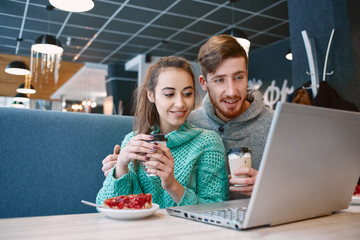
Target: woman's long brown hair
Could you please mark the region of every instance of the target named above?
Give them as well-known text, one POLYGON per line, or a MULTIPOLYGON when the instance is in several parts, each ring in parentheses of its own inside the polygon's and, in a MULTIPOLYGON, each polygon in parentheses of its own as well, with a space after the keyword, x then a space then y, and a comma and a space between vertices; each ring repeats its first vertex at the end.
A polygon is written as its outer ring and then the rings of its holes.
POLYGON ((143 133, 148 134, 155 129, 153 128, 160 125, 160 121, 159 115, 155 103, 150 102, 147 96, 147 92, 150 91, 155 95, 155 89, 160 73, 168 68, 174 68, 181 69, 189 73, 192 77, 195 89, 194 74, 192 70, 191 66, 184 58, 176 56, 171 56, 167 57, 163 57, 158 60, 148 67, 146 76, 139 88, 134 92, 135 99, 137 99, 136 107, 134 115, 134 125, 133 129, 139 134, 143 133))

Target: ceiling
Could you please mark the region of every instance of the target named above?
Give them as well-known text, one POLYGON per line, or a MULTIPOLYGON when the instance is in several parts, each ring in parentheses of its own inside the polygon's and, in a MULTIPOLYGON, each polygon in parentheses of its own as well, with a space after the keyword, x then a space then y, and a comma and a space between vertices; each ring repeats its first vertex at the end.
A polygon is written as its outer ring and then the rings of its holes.
MULTIPOLYGON (((289 37, 289 26, 287 4, 287 0, 238 0, 234 2, 227 0, 128 0, 94 0, 95 5, 93 9, 87 12, 79 13, 71 13, 56 9, 47 10, 48 0, 2 0, 0 7, 0 54, 8 54, 26 56, 30 56, 31 45, 36 38, 43 34, 50 34, 56 36, 61 42, 64 49, 62 60, 77 63, 86 63, 107 64, 113 62, 125 63, 140 54, 146 54, 156 56, 179 55, 184 57, 191 61, 196 61, 198 51, 201 45, 211 36, 224 33, 232 28, 240 29, 246 34, 251 42, 250 51, 260 48, 289 37)), ((0 75, 0 85, 2 80, 0 75)))

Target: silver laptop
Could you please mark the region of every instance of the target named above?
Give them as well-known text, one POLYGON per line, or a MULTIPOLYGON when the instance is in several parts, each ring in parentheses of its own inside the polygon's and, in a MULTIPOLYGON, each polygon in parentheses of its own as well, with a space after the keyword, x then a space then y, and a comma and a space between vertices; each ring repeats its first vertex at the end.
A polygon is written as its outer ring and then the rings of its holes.
POLYGON ((356 185, 360 175, 360 113, 287 103, 279 103, 276 108, 268 136, 257 178, 251 198, 215 203, 165 208, 170 215, 239 230, 268 225, 275 225, 322 216, 329 215, 339 210, 348 208, 356 185))

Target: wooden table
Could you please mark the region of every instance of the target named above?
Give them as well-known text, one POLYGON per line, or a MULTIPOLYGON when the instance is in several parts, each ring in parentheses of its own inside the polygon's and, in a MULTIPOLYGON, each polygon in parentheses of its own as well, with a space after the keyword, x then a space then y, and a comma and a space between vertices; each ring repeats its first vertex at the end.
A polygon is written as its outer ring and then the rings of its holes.
POLYGON ((337 213, 329 216, 271 227, 264 227, 241 231, 234 230, 169 216, 165 210, 159 210, 152 216, 141 220, 123 221, 110 219, 99 213, 34 217, 20 218, 0 219, 0 239, 34 239, 38 240, 43 239, 144 239, 237 239, 313 239, 343 239, 360 239, 360 205, 350 205, 349 209, 337 213))

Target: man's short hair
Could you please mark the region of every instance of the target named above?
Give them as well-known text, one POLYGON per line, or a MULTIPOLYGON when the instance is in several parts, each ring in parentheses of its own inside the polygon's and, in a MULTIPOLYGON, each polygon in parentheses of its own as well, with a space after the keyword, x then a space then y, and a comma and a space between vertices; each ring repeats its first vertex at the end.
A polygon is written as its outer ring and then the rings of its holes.
POLYGON ((216 70, 216 69, 220 64, 223 60, 230 58, 239 57, 244 57, 245 60, 246 70, 248 66, 248 60, 246 52, 243 47, 239 44, 235 38, 229 35, 218 35, 212 37, 200 48, 198 56, 198 61, 200 65, 201 71, 205 79, 208 73, 213 74, 216 70))

